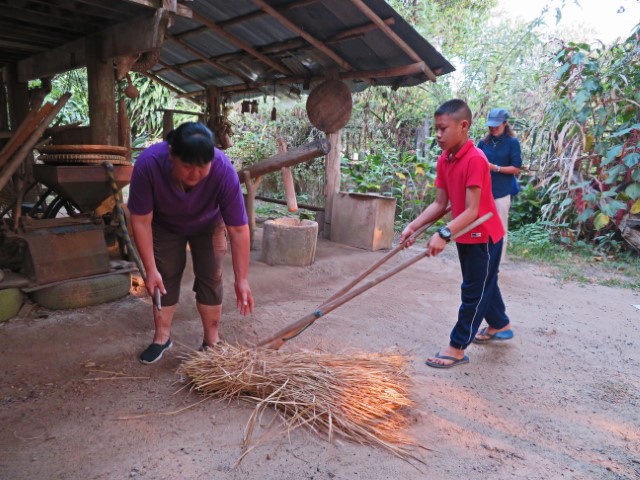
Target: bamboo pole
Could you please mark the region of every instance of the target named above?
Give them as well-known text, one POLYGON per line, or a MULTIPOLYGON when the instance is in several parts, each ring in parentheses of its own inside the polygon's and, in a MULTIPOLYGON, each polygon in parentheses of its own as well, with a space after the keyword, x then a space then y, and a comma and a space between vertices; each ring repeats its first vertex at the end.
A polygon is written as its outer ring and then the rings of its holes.
POLYGON ((0 172, 0 191, 4 188, 12 176, 33 148, 40 138, 44 131, 53 120, 66 103, 71 96, 71 93, 65 93, 50 110, 28 138, 8 162, 0 172))
POLYGON ((0 168, 2 168, 5 164, 22 144, 26 140, 46 114, 50 112, 54 105, 47 103, 41 108, 35 108, 30 110, 26 118, 22 121, 0 153, 0 168))
MULTIPOLYGON (((330 301, 325 302, 316 310, 277 332, 275 335, 257 344, 256 348, 263 348, 278 349, 287 341, 294 338, 308 328, 319 318, 326 315, 343 304, 352 299, 401 271, 414 264, 421 259, 428 255, 426 249, 425 251, 395 267, 376 278, 356 289, 330 301)), ((490 212, 476 220, 466 227, 452 236, 452 241, 466 233, 484 222, 494 215, 490 212)))

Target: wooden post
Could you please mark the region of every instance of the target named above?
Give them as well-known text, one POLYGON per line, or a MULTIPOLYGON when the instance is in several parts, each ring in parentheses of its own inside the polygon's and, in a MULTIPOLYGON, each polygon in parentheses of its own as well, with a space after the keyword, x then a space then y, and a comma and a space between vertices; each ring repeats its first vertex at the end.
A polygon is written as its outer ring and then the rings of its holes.
POLYGON ((174 126, 173 112, 169 110, 163 110, 163 132, 162 136, 165 141, 168 134, 173 130, 174 126))
POLYGON ((331 219, 334 195, 340 191, 340 180, 341 130, 336 132, 327 134, 327 138, 331 148, 329 152, 325 157, 325 186, 324 190, 325 198, 325 209, 324 228, 323 230, 324 238, 331 239, 331 219))
POLYGON ((115 85, 116 75, 112 60, 101 61, 101 45, 98 39, 87 39, 86 50, 88 86, 89 113, 91 132, 91 143, 102 145, 118 145, 118 131, 116 107, 115 85))
MULTIPOLYGON (((281 172, 282 176, 286 202, 289 212, 293 213, 298 211, 298 209, 293 176, 290 167, 282 167, 281 172)), ((277 141, 278 146, 277 151, 278 155, 287 151, 287 143, 283 138, 279 137, 277 141)))
POLYGON ((242 174, 245 185, 246 186, 247 194, 245 198, 245 208, 247 213, 250 232, 250 249, 254 249, 254 237, 256 225, 255 214, 255 200, 257 189, 262 177, 257 177, 254 183, 251 179, 251 173, 248 171, 243 171, 242 174))
POLYGON ((0 130, 9 130, 8 104, 5 86, 5 80, 6 74, 4 73, 4 69, 0 69, 0 130))
POLYGON ((15 130, 27 116, 29 111, 29 104, 28 83, 18 81, 17 72, 17 68, 15 64, 10 64, 5 67, 9 112, 9 117, 11 129, 15 130))
POLYGON ((216 118, 219 113, 219 91, 217 87, 213 86, 207 86, 206 90, 207 100, 207 104, 209 113, 207 123, 208 128, 215 133, 215 126, 216 118))

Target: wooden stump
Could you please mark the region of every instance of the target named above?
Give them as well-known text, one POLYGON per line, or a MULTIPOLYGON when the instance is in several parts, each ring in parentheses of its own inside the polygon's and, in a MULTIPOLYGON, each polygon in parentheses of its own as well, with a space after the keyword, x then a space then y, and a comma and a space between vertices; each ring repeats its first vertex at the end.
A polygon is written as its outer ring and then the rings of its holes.
POLYGON ((301 220, 293 218, 282 218, 273 220, 268 220, 264 223, 262 247, 262 260, 269 265, 309 266, 314 262, 318 235, 318 224, 310 220, 301 220))

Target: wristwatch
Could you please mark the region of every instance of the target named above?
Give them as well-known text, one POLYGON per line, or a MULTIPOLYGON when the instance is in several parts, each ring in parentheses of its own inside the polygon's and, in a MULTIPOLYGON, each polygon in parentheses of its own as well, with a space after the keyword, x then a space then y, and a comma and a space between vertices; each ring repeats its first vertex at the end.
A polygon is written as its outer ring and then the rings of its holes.
POLYGON ((451 240, 452 235, 450 229, 446 226, 444 226, 437 230, 437 232, 441 238, 448 242, 451 240))

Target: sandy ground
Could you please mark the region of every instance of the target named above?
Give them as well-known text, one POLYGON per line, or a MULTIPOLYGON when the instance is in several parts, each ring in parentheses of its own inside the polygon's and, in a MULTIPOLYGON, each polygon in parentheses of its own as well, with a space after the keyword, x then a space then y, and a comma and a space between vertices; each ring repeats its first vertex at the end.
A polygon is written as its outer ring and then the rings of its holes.
MULTIPOLYGON (((516 261, 502 267, 501 284, 516 335, 509 343, 469 347, 470 364, 441 371, 424 366, 423 360, 446 343, 458 307, 460 275, 455 249, 451 246, 438 258, 426 259, 336 310, 284 348, 322 348, 333 352, 380 351, 393 347, 412 354, 416 421, 409 434, 431 451, 417 452, 425 464, 418 469, 382 450, 341 441, 332 444, 307 430, 297 430, 289 436, 269 435, 238 466, 243 430, 253 407, 247 404, 230 404, 209 400, 177 414, 152 415, 175 412, 200 400, 198 396, 183 390, 176 372, 181 356, 200 345, 202 333, 190 288, 191 274, 184 276, 182 298, 173 327, 174 346, 157 365, 142 366, 136 358, 153 336, 149 297, 133 295, 116 302, 74 311, 35 310, 28 318, 15 318, 0 326, 0 479, 7 479, 356 479, 456 479, 460 478, 595 479, 640 479, 640 311, 631 305, 640 303, 637 291, 559 282, 551 270, 516 261), (91 380, 118 376, 110 372, 125 373, 126 379, 91 380)), ((315 265, 307 268, 270 267, 259 261, 260 251, 252 252, 251 285, 258 305, 253 315, 244 318, 234 311, 230 262, 227 256, 225 313, 221 333, 230 342, 256 342, 313 310, 316 306, 383 255, 320 241, 315 265)), ((416 247, 400 256, 417 254, 416 247)))

